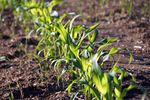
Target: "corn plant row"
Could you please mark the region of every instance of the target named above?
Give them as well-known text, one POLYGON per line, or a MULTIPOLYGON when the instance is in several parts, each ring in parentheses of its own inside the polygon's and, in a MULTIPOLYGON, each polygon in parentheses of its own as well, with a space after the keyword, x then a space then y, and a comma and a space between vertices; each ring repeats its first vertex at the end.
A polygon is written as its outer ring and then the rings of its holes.
POLYGON ((77 94, 84 94, 85 99, 89 100, 93 99, 98 100, 113 100, 114 98, 117 100, 122 100, 126 96, 127 92, 136 87, 136 84, 131 84, 125 88, 122 87, 122 83, 124 82, 124 78, 130 76, 132 77, 131 81, 134 83, 135 80, 131 73, 129 73, 117 65, 117 62, 112 64, 111 69, 107 72, 101 69, 108 60, 120 51, 120 49, 113 47, 109 50, 106 51, 106 48, 110 47, 114 43, 118 41, 117 39, 113 38, 106 38, 101 40, 97 42, 96 40, 98 36, 99 32, 97 29, 99 23, 94 24, 93 26, 87 27, 84 25, 74 25, 74 21, 81 15, 76 15, 71 19, 63 20, 70 14, 64 14, 60 17, 57 12, 53 10, 53 6, 54 7, 62 2, 61 0, 53 0, 50 2, 45 3, 44 1, 39 1, 34 0, 30 1, 24 1, 22 5, 23 8, 26 8, 30 16, 32 22, 34 22, 36 32, 41 35, 41 39, 36 49, 38 53, 37 57, 39 62, 40 63, 44 61, 48 62, 52 62, 46 66, 59 70, 59 67, 63 68, 60 77, 67 72, 70 72, 72 75, 72 82, 68 85, 67 89, 68 93, 72 99, 76 98, 77 94), (78 87, 78 90, 72 91, 74 85, 78 87))
MULTIPOLYGON (((64 18, 69 14, 65 14, 61 16, 58 16, 57 12, 52 10, 53 7, 61 2, 62 1, 58 1, 54 0, 50 2, 49 6, 45 6, 42 8, 35 8, 31 10, 31 12, 35 18, 35 22, 37 30, 37 32, 41 34, 42 38, 37 47, 37 49, 40 55, 40 53, 44 53, 44 60, 52 59, 51 60, 52 64, 54 68, 57 67, 63 66, 63 70, 61 74, 62 75, 66 71, 72 72, 73 76, 72 83, 69 85, 67 89, 69 94, 74 94, 73 99, 78 93, 82 93, 84 94, 86 99, 108 100, 112 100, 114 98, 118 99, 116 100, 121 100, 125 97, 127 92, 132 89, 136 87, 133 83, 126 88, 122 88, 122 81, 123 83, 125 77, 129 76, 131 74, 122 69, 118 67, 117 62, 113 65, 112 64, 112 68, 110 71, 106 72, 101 69, 106 61, 108 61, 110 57, 114 55, 121 50, 119 49, 114 47, 109 50, 110 51, 105 52, 104 50, 118 40, 113 38, 108 38, 104 39, 97 43, 96 40, 98 33, 99 35, 97 28, 99 24, 97 23, 94 25, 88 28, 83 25, 73 25, 75 19, 79 17, 79 15, 76 15, 73 19, 63 22, 64 18), (71 93, 72 87, 74 84, 78 84, 79 90, 74 93, 71 93), (98 49, 96 49, 96 45, 99 45, 98 49)), ((134 81, 134 79, 131 80, 134 81)))
MULTIPOLYGON (((150 1, 146 0, 141 1, 133 0, 118 0, 118 2, 119 3, 121 8, 123 12, 125 12, 130 16, 134 15, 135 11, 135 6, 137 1, 138 2, 142 5, 139 6, 141 6, 139 10, 140 10, 140 13, 144 16, 148 15, 149 14, 150 14, 149 12, 150 8, 150 1)), ((116 0, 99 0, 99 3, 101 7, 105 7, 104 6, 109 4, 111 2, 117 2, 116 0)))

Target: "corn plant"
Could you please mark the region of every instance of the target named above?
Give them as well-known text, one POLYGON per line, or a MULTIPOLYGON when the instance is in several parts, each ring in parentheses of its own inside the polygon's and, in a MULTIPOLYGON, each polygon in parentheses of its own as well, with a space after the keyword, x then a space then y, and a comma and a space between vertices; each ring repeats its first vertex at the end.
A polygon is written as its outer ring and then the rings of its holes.
MULTIPOLYGON (((108 41, 113 41, 108 43, 107 43, 99 47, 98 52, 95 54, 89 53, 89 58, 88 56, 87 56, 88 53, 86 53, 86 56, 87 58, 81 57, 83 56, 73 55, 76 56, 75 61, 76 61, 74 65, 81 69, 80 70, 81 75, 71 83, 68 87, 68 89, 69 93, 70 93, 72 85, 75 83, 77 83, 84 87, 83 90, 83 92, 88 98, 85 99, 89 99, 89 97, 90 95, 92 99, 93 97, 98 100, 104 99, 102 100, 111 100, 114 98, 116 98, 118 100, 122 100, 125 95, 126 97, 126 93, 130 90, 136 87, 134 86, 136 85, 131 85, 128 87, 124 89, 123 90, 121 86, 123 79, 123 78, 128 76, 128 73, 125 71, 121 69, 117 66, 116 65, 117 63, 114 65, 110 72, 106 73, 107 72, 102 71, 98 63, 99 58, 103 57, 102 52, 99 51, 110 45, 115 40, 110 40, 108 41), (120 74, 120 76, 117 76, 117 74, 120 74), (78 66, 77 64, 78 62, 78 66)), ((116 53, 117 53, 118 49, 114 48, 113 47, 107 55, 112 55, 116 53)), ((103 61, 100 62, 103 63, 103 61)), ((102 65, 101 63, 100 65, 102 65)))
POLYGON ((85 30, 80 32, 79 31, 80 35, 76 41, 73 35, 77 36, 78 32, 72 31, 70 31, 75 29, 72 27, 72 23, 77 16, 70 22, 70 23, 68 27, 63 26, 62 24, 58 24, 57 29, 60 34, 60 38, 64 45, 67 45, 67 56, 65 57, 68 62, 72 65, 74 65, 70 67, 75 67, 76 70, 72 71, 75 75, 77 75, 73 82, 68 87, 69 94, 70 92, 71 86, 76 82, 83 86, 83 93, 87 96, 91 95, 100 100, 100 99, 109 100, 113 99, 114 97, 119 100, 123 99, 123 98, 130 89, 135 88, 135 85, 131 85, 128 87, 124 89, 122 89, 121 85, 124 77, 128 76, 128 73, 116 67, 116 66, 112 68, 113 73, 116 73, 112 76, 111 77, 110 73, 106 73, 100 69, 100 67, 98 63, 98 59, 102 57, 105 58, 105 59, 101 61, 101 65, 107 60, 109 59, 109 56, 111 56, 115 54, 119 51, 117 48, 112 48, 108 54, 104 56, 103 54, 102 56, 102 51, 107 47, 111 45, 112 43, 116 41, 116 39, 108 39, 110 38, 100 41, 104 44, 98 48, 98 50, 96 54, 93 53, 94 49, 94 45, 98 32, 94 29, 99 25, 97 24, 96 24, 85 30), (90 43, 85 46, 83 45, 84 41, 87 37, 90 43), (121 74, 118 79, 116 75, 116 74, 120 73, 121 74))
POLYGON ((52 2, 48 3, 43 3, 41 7, 35 7, 31 9, 30 8, 30 13, 32 14, 35 27, 37 33, 42 36, 40 41, 36 48, 36 49, 38 52, 38 56, 35 56, 38 58, 39 64, 41 67, 42 70, 42 66, 45 66, 47 70, 48 68, 49 70, 49 66, 50 66, 55 62, 57 61, 57 64, 62 60, 56 61, 62 57, 63 57, 65 49, 63 46, 64 46, 60 40, 59 38, 59 34, 56 30, 56 27, 57 23, 61 23, 65 17, 66 16, 68 15, 64 14, 64 15, 59 17, 57 12, 55 11, 53 11, 53 7, 61 3, 61 0, 53 0, 52 2), (51 65, 48 64, 50 63, 45 63, 51 61, 51 65), (44 65, 43 65, 40 64, 44 62, 45 62, 44 65), (43 54, 43 56, 40 55, 43 54))
POLYGON ((122 100, 124 96, 125 97, 127 92, 132 89, 136 87, 133 83, 133 85, 129 85, 128 87, 123 89, 121 85, 123 81, 123 79, 129 75, 129 73, 128 73, 124 70, 120 68, 116 65, 118 63, 116 63, 110 71, 109 73, 103 72, 100 68, 97 62, 98 60, 98 55, 96 54, 93 59, 93 65, 94 63, 92 71, 93 76, 92 77, 96 87, 97 87, 98 90, 101 94, 101 99, 106 100, 113 100, 111 99, 116 98, 118 100, 122 100), (116 75, 119 74, 119 76, 116 75))

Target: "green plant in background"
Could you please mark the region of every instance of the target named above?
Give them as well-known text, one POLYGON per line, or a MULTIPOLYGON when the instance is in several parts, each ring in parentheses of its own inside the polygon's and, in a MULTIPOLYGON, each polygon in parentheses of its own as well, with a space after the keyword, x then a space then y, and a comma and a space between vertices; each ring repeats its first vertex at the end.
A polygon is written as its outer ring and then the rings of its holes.
POLYGON ((101 7, 103 7, 110 2, 108 1, 110 0, 99 0, 99 3, 101 7))
POLYGON ((126 10, 128 15, 131 16, 133 14, 134 10, 134 0, 122 0, 123 4, 122 2, 123 6, 123 8, 126 10))
POLYGON ((44 0, 37 0, 39 1, 33 0, 1 0, 0 3, 1 4, 0 7, 1 7, 0 10, 1 8, 3 12, 4 9, 11 9, 13 13, 15 16, 15 23, 18 24, 22 25, 23 28, 24 26, 25 31, 28 32, 33 28, 32 26, 33 22, 32 24, 33 21, 31 21, 34 17, 30 12, 31 9, 35 8, 39 8, 43 6, 44 2, 44 0))
POLYGON ((57 12, 56 11, 52 11, 52 8, 57 5, 61 3, 61 0, 53 0, 52 2, 48 3, 43 3, 41 7, 35 7, 31 9, 30 8, 30 13, 32 14, 36 32, 40 35, 41 35, 41 39, 39 43, 36 48, 37 52, 38 50, 38 55, 36 57, 38 58, 39 64, 41 67, 42 70, 44 65, 44 67, 44 69, 49 69, 49 61, 51 61, 51 63, 54 63, 56 60, 58 63, 57 59, 63 57, 63 50, 65 51, 61 41, 59 39, 59 35, 57 31, 56 32, 56 27, 57 23, 61 23, 66 15, 65 13, 64 15, 59 17, 57 12), (44 64, 43 66, 43 63, 44 61, 44 64), (44 56, 41 56, 42 55, 44 56))
POLYGON ((1 15, 4 10, 5 9, 12 6, 12 2, 7 0, 0 0, 0 21, 2 21, 2 16, 1 15))
POLYGON ((31 32, 29 31, 33 29, 33 24, 32 26, 33 22, 34 21, 30 21, 33 20, 34 16, 32 16, 32 14, 30 12, 31 9, 41 7, 43 5, 44 1, 42 0, 37 0, 39 1, 33 0, 13 0, 14 15, 16 16, 16 20, 17 22, 15 23, 20 23, 24 28, 26 32, 31 32))
MULTIPOLYGON (((136 11, 135 10, 137 9, 134 9, 136 5, 135 6, 136 2, 137 1, 132 0, 122 0, 120 1, 121 3, 120 8, 121 8, 123 13, 127 13, 129 16, 133 15, 136 11)), ((150 2, 145 0, 146 1, 138 1, 140 3, 141 7, 139 10, 140 10, 142 15, 145 16, 148 14, 149 14, 150 4, 150 2)), ((99 0, 100 6, 103 7, 106 5, 107 5, 111 2, 115 1, 116 2, 115 0, 112 1, 108 0, 99 0)))
POLYGON ((149 12, 150 8, 150 1, 146 3, 143 3, 143 5, 141 9, 142 15, 145 16, 150 14, 149 12))
MULTIPOLYGON (((0 11, 2 11, 7 8, 11 8, 13 5, 13 0, 0 0, 0 11)), ((15 1, 16 1, 17 0, 15 0, 15 1)))
POLYGON ((4 10, 6 8, 7 4, 6 0, 0 0, 0 12, 4 10))

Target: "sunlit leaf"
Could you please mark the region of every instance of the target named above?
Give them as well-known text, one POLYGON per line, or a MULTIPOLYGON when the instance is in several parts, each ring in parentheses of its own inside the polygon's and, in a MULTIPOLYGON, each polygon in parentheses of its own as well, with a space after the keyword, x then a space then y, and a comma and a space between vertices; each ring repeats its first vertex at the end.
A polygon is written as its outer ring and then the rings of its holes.
POLYGON ((70 94, 72 87, 78 80, 76 79, 77 80, 73 80, 71 84, 69 84, 67 88, 68 92, 68 94, 70 94))
POLYGON ((111 55, 116 54, 118 52, 118 48, 113 48, 115 47, 111 48, 110 52, 108 53, 111 55))
POLYGON ((115 87, 114 91, 116 95, 118 98, 121 97, 121 90, 120 92, 119 88, 115 87))
POLYGON ((73 22, 76 21, 74 20, 80 16, 81 15, 76 15, 70 22, 69 30, 71 30, 73 25, 73 22))
POLYGON ((99 24, 100 23, 97 23, 95 24, 85 31, 86 34, 90 32, 91 32, 96 29, 97 26, 98 28, 99 24))

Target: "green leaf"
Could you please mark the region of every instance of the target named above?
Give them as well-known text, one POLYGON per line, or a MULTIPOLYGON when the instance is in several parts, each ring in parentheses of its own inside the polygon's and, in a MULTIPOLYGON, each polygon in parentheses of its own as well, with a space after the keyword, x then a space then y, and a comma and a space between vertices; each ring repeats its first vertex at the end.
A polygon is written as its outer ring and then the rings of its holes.
POLYGON ((113 82, 117 85, 120 85, 120 83, 116 76, 115 75, 113 79, 115 81, 113 82))
POLYGON ((93 50, 93 46, 91 45, 89 45, 87 49, 89 53, 90 51, 90 54, 93 50))
POLYGON ((79 81, 77 79, 75 80, 70 84, 69 84, 67 88, 68 92, 69 95, 71 91, 73 85, 79 81))
POLYGON ((53 8, 54 7, 59 4, 62 3, 62 0, 52 0, 49 7, 48 6, 49 13, 51 13, 53 8))
POLYGON ((90 40, 91 43, 95 42, 96 39, 98 35, 98 30, 95 30, 93 34, 92 35, 91 39, 90 40))
POLYGON ((83 68, 81 60, 79 56, 79 50, 74 47, 74 46, 71 45, 69 46, 70 50, 70 55, 71 53, 72 57, 70 57, 70 59, 73 63, 75 66, 76 67, 80 69, 81 70, 83 70, 83 68))
POLYGON ((108 53, 111 55, 116 54, 118 52, 118 48, 113 48, 115 47, 111 48, 110 52, 108 53))
POLYGON ((81 82, 80 80, 80 83, 87 86, 91 89, 93 94, 96 96, 97 100, 101 100, 101 96, 98 90, 96 89, 98 88, 93 87, 95 86, 90 85, 89 81, 82 80, 81 82))
POLYGON ((133 60, 133 55, 131 51, 130 54, 130 55, 129 63, 130 65, 133 60))
POLYGON ((75 57, 79 59, 79 49, 77 48, 76 47, 74 43, 70 43, 70 46, 69 47, 71 51, 74 55, 75 57))
POLYGON ((74 20, 80 16, 81 15, 76 15, 70 22, 69 30, 71 31, 73 24, 73 22, 76 21, 74 20))
POLYGON ((87 34, 90 32, 91 32, 96 29, 97 26, 98 28, 99 24, 100 23, 97 23, 95 24, 85 31, 86 35, 87 34))
POLYGON ((35 16, 37 16, 37 12, 38 13, 36 9, 31 9, 31 13, 35 16))
POLYGON ((113 43, 118 41, 118 39, 116 38, 107 38, 108 42, 109 43, 113 43))
POLYGON ((60 17, 58 20, 59 24, 60 23, 64 20, 67 15, 66 13, 61 16, 60 17))
POLYGON ((68 41, 67 36, 68 38, 68 34, 64 26, 60 23, 59 24, 58 23, 56 27, 57 31, 61 34, 60 35, 61 40, 65 43, 69 42, 68 41))
POLYGON ((88 76, 90 76, 91 66, 89 63, 89 60, 86 58, 81 58, 82 68, 84 72, 88 74, 88 76))
POLYGON ((72 59, 73 63, 75 66, 76 67, 80 69, 80 70, 84 70, 83 69, 82 63, 79 58, 75 58, 77 59, 72 59))
POLYGON ((91 42, 89 43, 94 43, 96 39, 98 34, 98 30, 94 29, 96 30, 92 33, 90 34, 88 34, 88 40, 91 42))
POLYGON ((116 96, 119 98, 121 97, 121 92, 119 88, 115 87, 114 91, 116 96))
POLYGON ((98 48, 97 52, 100 52, 104 49, 113 44, 109 43, 107 43, 102 45, 98 48))
POLYGON ((125 97, 128 91, 132 90, 133 89, 138 87, 135 85, 129 85, 128 87, 124 89, 122 93, 122 97, 125 97))
POLYGON ((80 33, 83 28, 83 26, 81 25, 79 25, 74 27, 72 33, 72 37, 75 38, 73 39, 78 38, 79 41, 81 37, 77 35, 79 34, 80 34, 80 33))
POLYGON ((102 88, 101 92, 104 96, 105 95, 109 92, 109 84, 110 86, 109 81, 109 75, 106 73, 104 73, 102 77, 102 88))
POLYGON ((103 96, 106 95, 109 90, 109 89, 108 74, 104 73, 103 72, 100 68, 97 61, 98 61, 98 54, 97 54, 93 56, 92 61, 92 66, 93 64, 91 73, 92 75, 93 81, 95 84, 98 90, 103 96))

